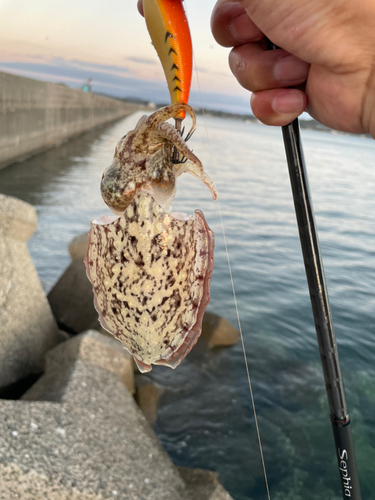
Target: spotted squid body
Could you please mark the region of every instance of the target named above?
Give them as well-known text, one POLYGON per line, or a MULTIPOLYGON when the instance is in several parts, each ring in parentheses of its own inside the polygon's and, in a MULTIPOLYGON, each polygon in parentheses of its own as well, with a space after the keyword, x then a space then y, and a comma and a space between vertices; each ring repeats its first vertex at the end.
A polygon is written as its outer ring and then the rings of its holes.
POLYGON ((180 135, 166 120, 185 112, 189 113, 195 127, 195 116, 191 107, 185 104, 174 104, 141 118, 135 129, 129 132, 117 145, 113 162, 104 172, 101 184, 102 198, 117 216, 108 216, 92 221, 89 236, 89 244, 85 262, 88 277, 93 285, 94 303, 102 326, 120 340, 133 356, 141 372, 151 371, 151 364, 165 365, 175 368, 194 346, 201 332, 203 314, 210 300, 209 286, 213 267, 214 236, 201 212, 197 209, 192 217, 182 214, 170 214, 170 207, 176 191, 176 178, 184 172, 188 172, 202 180, 211 190, 213 198, 217 199, 217 191, 212 181, 204 171, 201 162, 190 150, 180 135), (188 160, 183 163, 173 164, 173 146, 188 160))

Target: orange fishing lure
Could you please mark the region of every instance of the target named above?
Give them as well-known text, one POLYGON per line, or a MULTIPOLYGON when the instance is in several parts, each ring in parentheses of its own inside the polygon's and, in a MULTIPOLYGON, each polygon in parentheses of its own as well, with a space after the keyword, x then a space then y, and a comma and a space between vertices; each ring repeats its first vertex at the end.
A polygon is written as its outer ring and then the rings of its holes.
MULTIPOLYGON (((167 81, 172 104, 179 103, 188 103, 192 76, 192 46, 189 28, 184 9, 182 4, 182 0, 143 0, 143 7, 146 23, 154 46, 160 59, 167 81)), ((186 116, 183 111, 181 117, 186 116)))

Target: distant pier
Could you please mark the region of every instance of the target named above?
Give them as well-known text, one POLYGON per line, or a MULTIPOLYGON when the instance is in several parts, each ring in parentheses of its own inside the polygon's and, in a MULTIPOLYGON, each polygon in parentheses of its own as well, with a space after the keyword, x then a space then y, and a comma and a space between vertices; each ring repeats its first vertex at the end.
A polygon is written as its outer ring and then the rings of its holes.
POLYGON ((139 110, 141 105, 134 103, 126 103, 119 100, 67 87, 62 84, 49 83, 0 72, 0 169, 65 141, 79 134, 95 127, 115 120, 139 110))

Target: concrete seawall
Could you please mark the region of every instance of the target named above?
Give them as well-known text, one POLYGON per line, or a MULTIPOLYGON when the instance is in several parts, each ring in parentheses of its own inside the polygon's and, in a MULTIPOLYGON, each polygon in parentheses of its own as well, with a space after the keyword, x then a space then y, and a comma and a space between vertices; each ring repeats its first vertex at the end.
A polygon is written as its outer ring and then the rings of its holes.
POLYGON ((0 169, 16 161, 49 148, 87 130, 125 116, 139 109, 139 105, 127 103, 90 93, 85 93, 78 89, 72 89, 63 85, 40 81, 0 72, 0 169))

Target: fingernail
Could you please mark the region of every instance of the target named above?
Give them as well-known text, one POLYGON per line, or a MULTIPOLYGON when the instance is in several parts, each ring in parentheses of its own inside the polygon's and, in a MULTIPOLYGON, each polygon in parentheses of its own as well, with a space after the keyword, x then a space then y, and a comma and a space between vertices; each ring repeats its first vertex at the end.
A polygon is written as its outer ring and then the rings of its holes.
POLYGON ((281 82, 287 82, 302 81, 307 78, 309 68, 309 64, 291 55, 278 59, 274 66, 274 75, 276 79, 281 82))
POLYGON ((304 107, 304 100, 302 95, 300 91, 296 90, 289 90, 287 93, 279 95, 273 98, 271 105, 272 105, 272 108, 276 113, 283 114, 302 112, 304 107))

